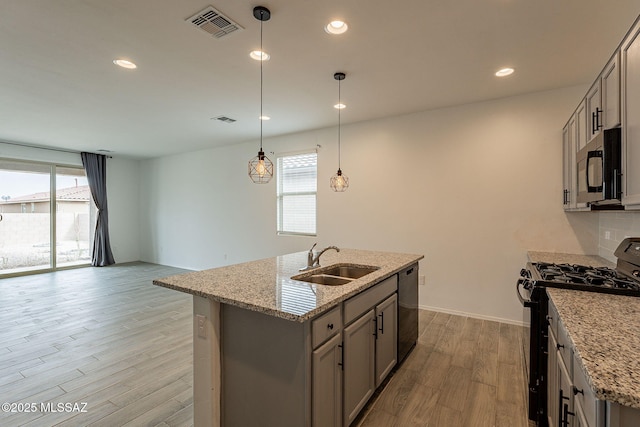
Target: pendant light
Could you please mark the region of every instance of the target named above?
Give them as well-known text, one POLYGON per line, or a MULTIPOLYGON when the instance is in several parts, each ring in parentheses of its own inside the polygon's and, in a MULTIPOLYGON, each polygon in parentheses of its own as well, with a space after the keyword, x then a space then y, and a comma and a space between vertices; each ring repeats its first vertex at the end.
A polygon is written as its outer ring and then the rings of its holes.
POLYGON ((334 107, 338 109, 338 157, 339 163, 337 172, 330 180, 330 187, 336 192, 344 192, 349 186, 349 178, 342 173, 340 165, 341 145, 341 109, 346 108, 341 102, 341 82, 346 77, 345 73, 338 72, 334 74, 334 79, 338 81, 339 100, 337 105, 334 107))
POLYGON ((261 184, 268 183, 273 176, 273 164, 269 158, 265 154, 262 147, 263 137, 263 123, 264 118, 263 111, 263 62, 268 57, 264 55, 263 46, 263 33, 262 29, 264 21, 270 20, 270 12, 266 7, 260 6, 256 6, 253 10, 254 17, 260 21, 260 53, 261 51, 260 65, 260 148, 257 156, 250 160, 248 164, 248 170, 249 176, 254 183, 261 184))

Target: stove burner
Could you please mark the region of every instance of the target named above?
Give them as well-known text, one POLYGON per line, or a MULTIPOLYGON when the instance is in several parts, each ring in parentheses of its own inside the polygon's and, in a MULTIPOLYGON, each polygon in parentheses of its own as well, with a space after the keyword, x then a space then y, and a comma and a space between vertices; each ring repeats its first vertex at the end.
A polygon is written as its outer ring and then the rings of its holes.
POLYGON ((615 292, 618 290, 626 294, 638 294, 640 297, 640 283, 622 275, 614 269, 603 267, 594 267, 581 265, 542 263, 533 263, 541 278, 549 285, 557 285, 557 287, 565 287, 569 288, 573 287, 586 290, 592 290, 598 292, 615 292))

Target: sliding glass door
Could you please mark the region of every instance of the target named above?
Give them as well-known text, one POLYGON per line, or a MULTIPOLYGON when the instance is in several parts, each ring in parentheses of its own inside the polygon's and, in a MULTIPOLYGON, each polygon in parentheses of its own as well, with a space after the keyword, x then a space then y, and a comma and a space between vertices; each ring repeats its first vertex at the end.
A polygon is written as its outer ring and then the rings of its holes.
POLYGON ((64 266, 90 263, 90 247, 92 235, 92 214, 95 210, 88 190, 86 176, 82 168, 0 159, 0 275, 25 273, 37 270, 49 270, 64 266))
POLYGON ((89 187, 84 169, 64 167, 56 167, 56 190, 55 207, 56 225, 55 229, 56 241, 56 256, 55 260, 57 266, 65 266, 89 263, 91 258, 91 240, 93 236, 91 224, 95 224, 95 218, 91 218, 91 209, 92 201, 89 187))

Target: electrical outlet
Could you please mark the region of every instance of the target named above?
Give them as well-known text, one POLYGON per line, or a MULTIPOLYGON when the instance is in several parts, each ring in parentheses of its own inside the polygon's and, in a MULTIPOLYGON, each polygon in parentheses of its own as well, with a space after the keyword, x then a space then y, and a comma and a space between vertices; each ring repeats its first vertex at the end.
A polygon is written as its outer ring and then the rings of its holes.
POLYGON ((610 231, 605 231, 604 235, 605 234, 604 238, 605 236, 605 239, 609 240, 611 239, 611 235, 610 231))
POLYGON ((421 286, 425 286, 425 277, 424 275, 420 275, 419 278, 419 285, 421 286))
POLYGON ((203 315, 196 315, 197 329, 197 333, 198 337, 203 338, 207 338, 206 329, 206 317, 203 315))

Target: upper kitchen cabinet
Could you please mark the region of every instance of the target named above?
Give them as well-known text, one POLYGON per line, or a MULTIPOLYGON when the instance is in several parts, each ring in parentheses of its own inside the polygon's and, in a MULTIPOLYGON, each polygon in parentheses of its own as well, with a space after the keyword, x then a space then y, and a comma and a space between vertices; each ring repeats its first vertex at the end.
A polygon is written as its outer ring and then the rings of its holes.
POLYGON ((589 140, 599 133, 603 126, 601 122, 603 117, 602 102, 601 93, 602 95, 601 84, 601 79, 598 78, 587 93, 585 98, 586 116, 586 132, 587 136, 585 140, 589 140))
POLYGON ((640 209, 640 21, 636 20, 636 22, 624 40, 620 50, 621 75, 622 139, 623 171, 623 194, 622 201, 627 209, 640 209))
POLYGON ((600 118, 604 129, 610 129, 620 125, 621 122, 620 117, 620 55, 617 51, 605 67, 600 77, 602 108, 601 108, 603 117, 600 118))
POLYGON ((585 98, 579 105, 575 113, 575 146, 575 150, 578 151, 584 147, 590 138, 588 137, 587 128, 588 124, 587 103, 585 98))
POLYGON ((575 189, 576 178, 573 172, 575 167, 575 158, 576 152, 574 143, 575 125, 576 122, 574 114, 571 118, 563 130, 563 206, 565 210, 570 210, 576 208, 575 189))
POLYGON ((604 129, 610 129, 620 125, 620 77, 619 54, 617 51, 607 64, 598 78, 594 83, 588 92, 585 98, 586 116, 586 143, 590 140, 604 129))

